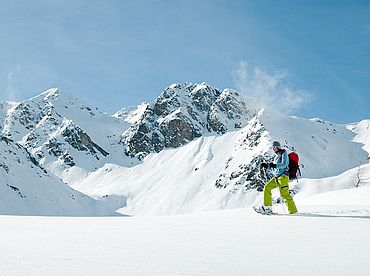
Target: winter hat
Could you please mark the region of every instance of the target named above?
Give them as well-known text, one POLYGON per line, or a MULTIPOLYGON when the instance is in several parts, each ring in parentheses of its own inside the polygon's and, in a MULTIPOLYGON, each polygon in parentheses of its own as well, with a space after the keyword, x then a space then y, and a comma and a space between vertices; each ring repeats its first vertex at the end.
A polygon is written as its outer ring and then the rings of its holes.
POLYGON ((277 141, 274 141, 272 144, 273 147, 276 147, 280 149, 281 148, 281 144, 277 141))

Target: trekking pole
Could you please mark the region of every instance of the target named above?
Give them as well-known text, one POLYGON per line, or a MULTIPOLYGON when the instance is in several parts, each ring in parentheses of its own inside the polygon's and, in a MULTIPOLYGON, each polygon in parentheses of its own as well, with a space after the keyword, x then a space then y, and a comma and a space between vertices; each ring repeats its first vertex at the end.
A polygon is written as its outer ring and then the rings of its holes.
POLYGON ((263 172, 263 175, 262 176, 265 183, 267 180, 266 168, 265 170, 264 166, 261 171, 263 172))
POLYGON ((277 177, 275 177, 275 181, 278 189, 279 190, 280 198, 281 203, 283 208, 284 213, 286 216, 286 213, 284 205, 284 198, 282 196, 278 182, 277 177))

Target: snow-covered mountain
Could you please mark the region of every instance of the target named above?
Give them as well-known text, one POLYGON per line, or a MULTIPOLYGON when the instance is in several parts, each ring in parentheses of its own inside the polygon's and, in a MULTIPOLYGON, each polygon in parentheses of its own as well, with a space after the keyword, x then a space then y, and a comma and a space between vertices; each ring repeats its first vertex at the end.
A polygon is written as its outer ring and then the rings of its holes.
POLYGON ((78 158, 74 151, 79 152, 84 152, 84 164, 88 159, 92 164, 96 160, 103 159, 116 152, 114 148, 119 141, 121 133, 129 126, 119 120, 101 112, 96 108, 89 107, 68 93, 55 89, 51 89, 31 99, 17 104, 13 103, 4 116, 4 122, 2 131, 2 135, 20 143, 32 151, 32 152, 39 161, 44 158, 49 159, 47 153, 60 161, 60 163, 66 167, 71 167, 75 162, 74 158, 78 158))
MULTIPOLYGON (((244 207, 255 203, 263 184, 256 179, 260 162, 268 159, 272 153, 271 146, 272 140, 279 139, 289 148, 293 148, 293 140, 295 150, 300 154, 302 162, 306 167, 302 170, 304 178, 320 178, 337 175, 349 169, 356 167, 362 162, 367 162, 368 153, 362 149, 362 144, 350 141, 356 137, 354 133, 345 127, 316 119, 310 120, 262 111, 243 128, 238 131, 229 132, 223 135, 203 136, 186 145, 176 149, 168 149, 156 154, 149 154, 141 164, 130 168, 109 164, 88 175, 85 179, 74 184, 74 187, 95 196, 112 195, 123 195, 127 200, 127 206, 121 211, 136 214, 174 214, 216 209, 244 207), (294 131, 298 128, 305 131, 294 131)), ((298 184, 305 184, 303 180, 298 184)))
POLYGON ((82 103, 78 99, 67 93, 56 89, 50 89, 40 95, 20 103, 0 102, 0 136, 2 140, 1 146, 2 168, 3 168, 1 186, 4 191, 0 207, 0 213, 10 214, 57 215, 112 215, 114 212, 104 204, 70 188, 59 177, 59 172, 67 172, 75 167, 77 170, 90 171, 105 163, 105 159, 120 161, 123 154, 119 155, 120 151, 114 149, 119 146, 119 141, 121 134, 129 125, 82 103))
POLYGON ((13 142, 3 136, 0 142, 0 214, 15 215, 44 215, 85 216, 114 215, 114 211, 102 203, 87 196, 71 188, 65 183, 42 167, 32 155, 21 145, 13 142))
MULTIPOLYGON (((297 151, 301 158, 303 177, 312 179, 335 176, 369 161, 369 121, 348 125, 340 125, 319 119, 307 119, 285 115, 273 110, 257 106, 253 100, 229 89, 220 90, 203 83, 199 84, 174 84, 165 89, 153 102, 123 109, 111 116, 85 104, 71 95, 58 89, 51 89, 29 100, 18 103, 0 102, 0 128, 3 138, 24 148, 37 163, 79 191, 101 200, 124 213, 139 214, 169 214, 248 206, 258 201, 264 183, 256 177, 261 163, 272 157, 271 144, 273 140, 278 140, 289 150, 297 151)), ((297 187, 297 191, 303 187, 305 179, 297 187)))
POLYGON ((204 135, 212 133, 221 134, 244 127, 249 119, 255 115, 257 110, 245 98, 241 96, 235 91, 228 89, 221 91, 206 84, 205 82, 199 85, 191 84, 174 84, 165 89, 159 97, 152 104, 142 104, 132 111, 125 114, 124 110, 115 115, 133 123, 131 127, 124 133, 121 141, 126 147, 126 154, 133 157, 137 156, 141 159, 151 152, 159 152, 166 148, 176 148, 204 135))

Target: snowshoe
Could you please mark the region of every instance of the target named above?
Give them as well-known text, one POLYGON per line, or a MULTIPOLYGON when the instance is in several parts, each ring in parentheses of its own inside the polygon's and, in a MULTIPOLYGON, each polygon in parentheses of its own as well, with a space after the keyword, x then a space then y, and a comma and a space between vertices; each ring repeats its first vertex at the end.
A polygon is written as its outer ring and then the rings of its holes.
POLYGON ((270 215, 274 214, 272 210, 272 207, 268 206, 262 206, 258 207, 254 206, 253 209, 258 213, 265 215, 270 215))

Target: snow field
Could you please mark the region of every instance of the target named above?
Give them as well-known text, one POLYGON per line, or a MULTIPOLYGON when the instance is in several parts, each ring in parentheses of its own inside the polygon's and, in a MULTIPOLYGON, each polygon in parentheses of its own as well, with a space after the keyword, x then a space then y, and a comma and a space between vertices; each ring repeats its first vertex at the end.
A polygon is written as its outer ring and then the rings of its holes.
POLYGON ((369 275, 370 269, 368 262, 370 243, 368 236, 370 228, 370 219, 359 218, 304 216, 262 216, 249 209, 236 209, 187 215, 152 217, 68 218, 64 217, 18 217, 0 216, 1 233, 0 237, 0 274, 5 275, 369 275))

